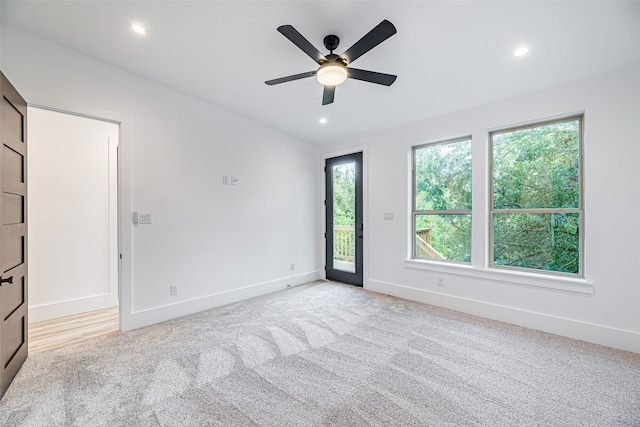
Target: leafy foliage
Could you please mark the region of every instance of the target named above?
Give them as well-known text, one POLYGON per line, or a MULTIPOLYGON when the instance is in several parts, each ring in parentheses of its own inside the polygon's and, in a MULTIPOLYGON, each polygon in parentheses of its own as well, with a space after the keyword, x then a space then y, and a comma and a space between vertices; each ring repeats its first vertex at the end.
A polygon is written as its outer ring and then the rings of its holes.
POLYGON ((579 214, 495 214, 494 229, 494 264, 508 266, 572 273, 578 273, 579 247, 579 214))
POLYGON ((416 215, 416 229, 430 229, 430 239, 429 244, 442 255, 444 259, 465 262, 471 262, 471 214, 449 215, 428 214, 426 215, 416 215))
POLYGON ((345 163, 334 166, 332 170, 333 196, 333 221, 334 225, 345 226, 355 226, 355 163, 345 163))
POLYGON ((416 211, 422 211, 415 217, 416 229, 430 229, 430 245, 446 259, 466 262, 470 262, 471 256, 471 215, 467 213, 453 214, 439 214, 438 211, 471 210, 471 140, 465 140, 449 143, 422 147, 415 150, 415 180, 416 188, 415 199, 416 211))
POLYGON ((416 211, 471 209, 471 140, 457 142, 432 146, 426 146, 415 150, 416 211))
MULTIPOLYGON (((580 208, 580 119, 510 131, 492 133, 492 179, 494 264, 515 267, 571 273, 579 273, 581 213, 562 209, 576 210, 580 208)), ((444 259, 471 262, 471 215, 464 211, 471 211, 471 142, 467 140, 418 148, 414 151, 415 169, 415 228, 430 239, 429 243, 444 259)))
POLYGON ((580 160, 579 131, 580 121, 576 120, 508 132, 493 135, 493 185, 494 219, 494 264, 570 273, 579 273, 579 234, 580 218, 579 213, 559 213, 557 209, 580 209, 580 160), (506 209, 543 209, 541 213, 499 213, 506 209))
POLYGON ((493 151, 494 209, 563 208, 579 208, 579 120, 554 124, 493 135, 493 151))

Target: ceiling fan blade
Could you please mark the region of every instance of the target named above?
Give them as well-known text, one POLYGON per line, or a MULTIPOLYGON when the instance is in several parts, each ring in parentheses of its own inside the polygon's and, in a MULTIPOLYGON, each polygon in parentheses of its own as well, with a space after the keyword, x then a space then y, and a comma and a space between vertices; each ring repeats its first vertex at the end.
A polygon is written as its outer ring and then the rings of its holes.
POLYGON ((326 105, 332 103, 334 100, 335 90, 335 86, 324 86, 323 96, 322 105, 326 105))
POLYGON ((273 85, 282 83, 296 80, 313 76, 315 75, 316 71, 309 71, 311 72, 307 72, 288 76, 279 78, 266 81, 264 82, 268 85, 273 85))
POLYGON ((303 51, 316 62, 320 64, 320 63, 327 60, 327 58, 320 52, 303 36, 291 25, 283 25, 279 27, 278 26, 277 30, 303 51))
POLYGON ((397 31, 394 25, 387 20, 384 20, 375 27, 340 56, 346 59, 348 64, 350 64, 362 55, 375 47, 396 33, 397 31))
POLYGON ((349 73, 348 77, 351 78, 368 82, 382 85, 389 86, 394 83, 397 77, 396 75, 393 75, 370 71, 358 69, 351 68, 347 68, 349 73))

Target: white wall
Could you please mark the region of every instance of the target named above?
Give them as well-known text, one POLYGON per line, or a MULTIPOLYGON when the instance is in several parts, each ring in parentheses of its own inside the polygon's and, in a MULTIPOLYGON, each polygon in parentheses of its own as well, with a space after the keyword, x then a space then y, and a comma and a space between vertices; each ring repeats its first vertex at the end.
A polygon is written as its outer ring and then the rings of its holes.
MULTIPOLYGON (((640 193, 636 191, 640 150, 635 122, 640 115, 640 69, 635 68, 467 110, 390 131, 339 142, 322 150, 329 152, 365 145, 368 162, 367 234, 368 258, 365 287, 372 289, 598 343, 640 352, 640 288, 636 265, 638 256, 640 193), (567 284, 568 292, 544 287, 564 285, 558 281, 525 279, 512 275, 494 276, 483 268, 487 256, 484 215, 473 217, 474 269, 407 268, 408 210, 408 155, 411 145, 466 134, 473 135, 474 189, 486 181, 486 137, 488 129, 580 111, 585 111, 586 282, 567 284), (382 221, 382 212, 395 212, 396 221, 382 221), (436 287, 437 276, 445 276, 445 287, 436 287)), ((318 194, 318 148, 245 119, 95 61, 4 25, 2 29, 2 70, 29 102, 121 121, 123 226, 122 299, 124 329, 158 321, 316 278, 322 259, 317 243, 320 208, 318 194), (153 225, 132 228, 129 217, 134 210, 153 212, 153 225), (221 175, 239 176, 239 187, 221 185, 221 175), (170 298, 167 286, 180 284, 180 295, 170 298), (295 273, 288 267, 295 262, 295 273)), ((476 212, 486 211, 486 194, 476 192, 473 202, 476 212)))
POLYGON ((341 141, 327 148, 328 151, 366 144, 368 157, 368 246, 369 260, 365 283, 366 288, 559 334, 633 351, 640 352, 640 282, 638 266, 640 234, 640 193, 637 188, 639 184, 640 139, 638 129, 640 113, 640 66, 617 72, 451 114, 382 133, 341 141), (586 280, 565 281, 491 272, 485 268, 488 259, 486 226, 487 196, 487 135, 489 129, 581 111, 585 113, 585 264, 586 280), (407 262, 410 224, 409 171, 409 154, 412 145, 463 135, 473 135, 473 268, 440 267, 433 263, 420 264, 407 262), (383 212, 395 212, 395 221, 382 221, 383 212), (445 277, 445 287, 436 286, 437 277, 445 277))
POLYGON ((28 170, 29 278, 29 322, 37 322, 118 305, 117 184, 117 149, 119 129, 117 124, 36 108, 28 107, 28 170))
POLYGON ((119 121, 120 129, 122 231, 121 294, 122 328, 127 329, 152 323, 316 279, 318 272, 316 242, 317 205, 316 198, 318 147, 109 66, 5 25, 2 29, 2 69, 27 102, 119 121), (132 227, 132 211, 152 212, 154 224, 132 227), (222 186, 222 175, 239 177, 238 186, 222 186), (179 295, 171 297, 169 293, 169 284, 179 284, 179 295))

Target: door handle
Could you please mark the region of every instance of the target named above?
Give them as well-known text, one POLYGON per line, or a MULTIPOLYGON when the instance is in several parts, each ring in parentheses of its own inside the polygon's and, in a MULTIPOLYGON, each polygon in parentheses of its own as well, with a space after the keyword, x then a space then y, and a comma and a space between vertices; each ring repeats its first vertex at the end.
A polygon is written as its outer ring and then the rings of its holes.
POLYGON ((9 276, 11 277, 5 279, 5 278, 0 277, 0 285, 1 287, 2 283, 8 283, 12 284, 13 282, 13 276, 9 276))

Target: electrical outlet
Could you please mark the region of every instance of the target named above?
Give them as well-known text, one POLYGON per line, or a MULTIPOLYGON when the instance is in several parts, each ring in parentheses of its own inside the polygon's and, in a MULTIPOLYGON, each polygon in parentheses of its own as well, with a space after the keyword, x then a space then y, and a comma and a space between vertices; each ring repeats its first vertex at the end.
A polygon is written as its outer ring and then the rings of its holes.
POLYGON ((291 271, 295 271, 295 264, 292 263, 290 267, 291 271))
POLYGON ((442 287, 444 286, 444 278, 442 277, 438 277, 437 280, 437 286, 442 287))
POLYGON ((225 185, 229 185, 229 177, 227 176, 222 176, 222 184, 225 185))
POLYGON ((174 285, 170 285, 170 294, 171 296, 175 296, 178 295, 178 285, 176 284, 174 285))

